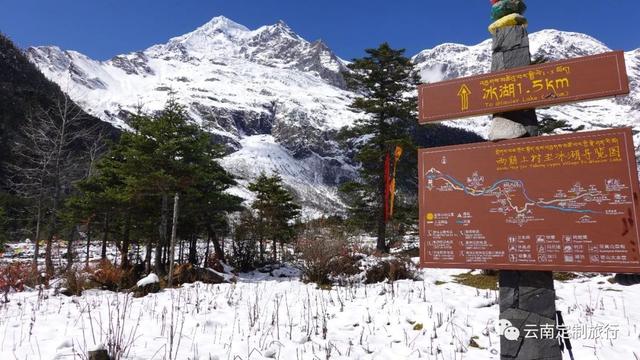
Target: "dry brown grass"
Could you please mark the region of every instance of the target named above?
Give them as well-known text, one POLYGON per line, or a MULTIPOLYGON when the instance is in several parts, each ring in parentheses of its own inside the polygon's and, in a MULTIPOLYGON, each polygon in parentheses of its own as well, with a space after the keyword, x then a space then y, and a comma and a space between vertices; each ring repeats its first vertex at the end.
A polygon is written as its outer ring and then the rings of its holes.
POLYGON ((407 279, 414 280, 418 277, 415 272, 414 267, 409 258, 401 257, 393 259, 380 261, 380 262, 366 271, 366 278, 365 283, 369 284, 386 281, 393 282, 393 281, 407 279))
POLYGON ((497 275, 474 274, 470 273, 466 273, 453 276, 456 283, 480 289, 497 290, 498 288, 498 282, 497 275))

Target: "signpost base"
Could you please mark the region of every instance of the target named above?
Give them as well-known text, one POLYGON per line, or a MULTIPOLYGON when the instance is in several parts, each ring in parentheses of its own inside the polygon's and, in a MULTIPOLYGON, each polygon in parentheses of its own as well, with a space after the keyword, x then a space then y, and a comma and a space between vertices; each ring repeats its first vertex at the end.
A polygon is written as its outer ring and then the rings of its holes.
POLYGON ((515 340, 509 340, 506 336, 501 336, 501 360, 562 360, 559 343, 555 337, 555 293, 552 272, 528 271, 518 271, 502 270, 499 274, 500 295, 499 302, 501 320, 508 320, 519 332, 520 336, 515 340), (528 330, 533 330, 534 337, 527 338, 528 330))

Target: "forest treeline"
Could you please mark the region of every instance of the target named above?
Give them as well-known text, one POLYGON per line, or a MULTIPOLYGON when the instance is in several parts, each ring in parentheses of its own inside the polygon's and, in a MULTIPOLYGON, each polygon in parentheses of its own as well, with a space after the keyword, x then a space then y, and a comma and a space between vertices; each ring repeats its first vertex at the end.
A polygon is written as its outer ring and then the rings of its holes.
MULTIPOLYGON (((213 137, 190 120, 184 107, 171 98, 162 110, 154 113, 128 113, 126 131, 118 132, 91 117, 41 75, 7 39, 2 37, 2 52, 14 54, 10 62, 4 57, 0 65, 0 84, 26 83, 13 72, 20 71, 38 80, 29 92, 2 89, 2 106, 13 107, 2 120, 4 138, 0 162, 2 182, 0 194, 0 242, 30 238, 35 241, 34 266, 44 257, 44 270, 51 275, 56 271, 52 257, 52 243, 62 239, 70 250, 66 252, 66 269, 89 260, 89 248, 92 243, 101 245, 100 258, 107 260, 108 245, 113 244, 119 253, 118 265, 124 269, 143 265, 146 272, 166 273, 173 258, 172 240, 180 249, 179 260, 201 265, 211 255, 246 270, 263 264, 287 260, 289 246, 306 233, 294 192, 286 188, 278 174, 263 174, 249 183, 248 188, 256 198, 250 205, 228 191, 238 181, 217 162, 223 155, 222 144, 216 144, 213 137), (86 246, 86 252, 71 251, 86 246), (6 100, 19 97, 20 102, 6 100)), ((349 87, 356 95, 351 107, 362 115, 361 119, 341 130, 337 136, 352 164, 359 169, 359 177, 340 185, 342 203, 335 206, 346 210, 332 215, 331 225, 376 234, 378 250, 385 252, 403 233, 414 229, 417 219, 417 148, 478 141, 479 137, 468 132, 438 125, 418 126, 416 120, 416 98, 412 95, 418 82, 417 73, 402 49, 395 49, 384 43, 377 48, 366 50, 366 56, 353 61, 343 75, 349 87), (404 150, 395 170, 394 212, 392 217, 385 216, 388 192, 384 166, 386 157, 400 146, 404 150)))

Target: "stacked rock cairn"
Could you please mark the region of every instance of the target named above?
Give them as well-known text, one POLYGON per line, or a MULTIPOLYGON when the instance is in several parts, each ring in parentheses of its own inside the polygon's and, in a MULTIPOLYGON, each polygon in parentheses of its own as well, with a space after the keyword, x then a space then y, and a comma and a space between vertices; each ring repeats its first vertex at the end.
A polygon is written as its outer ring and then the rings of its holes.
MULTIPOLYGON (((492 72, 517 67, 530 65, 529 43, 527 29, 527 20, 523 15, 527 8, 524 2, 520 0, 491 0, 492 6, 491 15, 493 22, 488 28, 493 37, 492 56, 492 72)), ((494 115, 488 138, 492 141, 517 138, 525 136, 536 136, 538 131, 538 124, 536 115, 534 110, 525 110, 498 114, 494 115)))
MULTIPOLYGON (((556 339, 533 339, 525 337, 527 325, 555 328, 555 318, 556 314, 554 285, 551 271, 523 271, 501 270, 499 274, 500 292, 500 319, 507 320, 521 332, 517 340, 511 341, 501 335, 501 360, 562 360, 560 345, 556 339)), ((527 21, 523 15, 526 9, 524 2, 519 0, 491 0, 493 22, 489 28, 493 38, 492 49, 492 71, 497 71, 531 65, 531 59, 527 29, 527 21)), ((494 114, 488 140, 510 139, 538 135, 538 123, 535 109, 505 112, 494 114)))

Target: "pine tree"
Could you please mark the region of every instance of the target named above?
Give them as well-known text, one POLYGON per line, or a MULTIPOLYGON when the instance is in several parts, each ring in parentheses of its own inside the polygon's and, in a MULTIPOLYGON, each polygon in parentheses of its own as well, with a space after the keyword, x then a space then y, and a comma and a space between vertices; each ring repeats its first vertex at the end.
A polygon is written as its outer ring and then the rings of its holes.
MULTIPOLYGON (((225 255, 220 239, 228 231, 228 222, 226 213, 240 211, 244 208, 241 204, 243 200, 239 197, 226 193, 225 190, 237 183, 230 174, 225 171, 219 163, 210 159, 220 158, 223 154, 220 148, 216 147, 205 148, 203 150, 203 161, 199 161, 194 173, 192 183, 184 192, 184 202, 185 206, 180 219, 182 226, 180 231, 183 238, 189 239, 189 262, 195 263, 197 255, 196 242, 201 233, 206 234, 207 240, 212 242, 218 259, 225 261, 225 255)), ((208 257, 208 251, 204 257, 208 257)))
MULTIPOLYGON (((84 216, 91 215, 103 224, 103 248, 108 236, 114 234, 114 242, 122 254, 122 267, 128 266, 127 254, 133 236, 146 240, 147 248, 146 262, 149 270, 150 266, 152 245, 155 244, 155 271, 163 274, 169 251, 169 216, 170 200, 176 193, 180 193, 180 217, 185 226, 178 233, 194 241, 202 234, 215 230, 220 218, 230 212, 239 210, 242 199, 224 192, 236 182, 218 163, 215 159, 222 156, 221 149, 212 143, 210 135, 199 129, 197 125, 188 122, 185 110, 172 99, 162 111, 154 116, 136 115, 129 121, 132 131, 123 133, 118 143, 98 162, 96 174, 78 186, 84 200, 76 200, 80 208, 84 208, 84 216)), ((216 250, 221 252, 221 248, 214 243, 216 250)))
MULTIPOLYGON (((125 179, 120 171, 122 158, 119 153, 120 148, 117 146, 102 157, 98 162, 94 174, 76 184, 76 193, 66 201, 65 207, 67 226, 74 226, 79 223, 86 227, 87 241, 87 248, 86 261, 88 266, 89 247, 92 236, 100 231, 102 235, 101 260, 107 260, 107 243, 127 215, 131 213, 134 207, 140 208, 146 204, 142 202, 135 202, 128 192, 124 183, 125 179)), ((121 252, 121 265, 124 269, 129 266, 126 252, 121 252)), ((118 241, 120 237, 115 237, 117 247, 121 249, 122 244, 118 241)), ((144 223, 144 219, 140 217, 136 223, 140 224, 144 223)), ((149 212, 135 211, 140 214, 148 214, 149 212)))
POLYGON ((260 260, 264 262, 265 241, 272 240, 272 259, 275 263, 277 259, 277 245, 279 244, 283 250, 284 244, 292 239, 294 235, 294 229, 291 223, 300 213, 300 206, 295 203, 293 196, 288 190, 283 187, 281 177, 278 175, 268 176, 263 172, 255 181, 249 184, 248 188, 256 194, 256 200, 252 203, 252 208, 257 211, 257 228, 260 256, 260 260))
POLYGON ((415 96, 411 95, 419 81, 410 59, 404 56, 404 49, 393 49, 385 42, 375 49, 366 49, 367 56, 354 60, 348 66, 351 72, 343 73, 348 87, 359 95, 350 106, 354 109, 361 112, 365 115, 351 127, 343 129, 340 136, 356 148, 355 160, 361 163, 360 172, 360 180, 344 184, 341 189, 349 209, 352 220, 357 220, 364 229, 377 231, 377 250, 388 252, 384 205, 385 184, 384 171, 385 156, 397 145, 403 146, 406 152, 413 149, 412 134, 415 128, 417 104, 415 96))
POLYGON ((155 243, 155 272, 164 273, 164 265, 168 256, 169 236, 170 198, 177 192, 183 192, 193 183, 196 169, 203 156, 209 155, 203 147, 209 140, 196 125, 187 122, 184 108, 171 99, 157 116, 137 115, 132 117, 130 124, 134 131, 123 135, 119 145, 123 160, 121 171, 129 197, 138 201, 147 201, 156 202, 159 206, 159 216, 158 239, 155 243))

